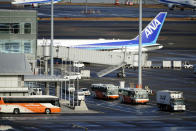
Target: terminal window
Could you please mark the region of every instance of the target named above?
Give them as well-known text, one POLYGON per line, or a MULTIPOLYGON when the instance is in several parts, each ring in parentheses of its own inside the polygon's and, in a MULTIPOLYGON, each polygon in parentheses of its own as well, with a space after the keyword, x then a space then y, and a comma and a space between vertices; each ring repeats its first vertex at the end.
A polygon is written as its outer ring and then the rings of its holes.
POLYGON ((5 43, 5 51, 8 52, 12 53, 16 53, 20 51, 20 48, 19 43, 13 43, 15 42, 11 43, 5 43))
POLYGON ((24 53, 31 53, 31 43, 29 42, 25 42, 24 45, 24 53))
POLYGON ((31 32, 31 23, 25 23, 24 26, 24 30, 25 34, 30 34, 31 32))
POLYGON ((20 24, 18 23, 0 23, 0 33, 11 34, 16 34, 20 33, 20 24))
POLYGON ((0 33, 9 33, 9 24, 7 23, 0 23, 0 33))

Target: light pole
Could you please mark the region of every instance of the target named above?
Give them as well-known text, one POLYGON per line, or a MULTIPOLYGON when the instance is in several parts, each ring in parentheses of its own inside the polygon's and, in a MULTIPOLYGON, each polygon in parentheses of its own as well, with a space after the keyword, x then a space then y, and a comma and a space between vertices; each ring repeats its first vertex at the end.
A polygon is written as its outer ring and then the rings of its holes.
POLYGON ((88 1, 87 3, 87 0, 86 0, 85 13, 86 15, 88 11, 88 10, 87 7, 88 9, 87 5, 88 1))
POLYGON ((141 35, 142 31, 142 0, 140 0, 139 3, 139 46, 138 61, 138 87, 141 88, 142 88, 142 33, 141 35))
POLYGON ((53 4, 53 0, 51 0, 51 38, 50 49, 51 59, 50 63, 51 67, 51 75, 52 77, 54 73, 53 68, 53 44, 54 32, 53 27, 54 23, 53 16, 54 18, 53 13, 54 13, 53 4))

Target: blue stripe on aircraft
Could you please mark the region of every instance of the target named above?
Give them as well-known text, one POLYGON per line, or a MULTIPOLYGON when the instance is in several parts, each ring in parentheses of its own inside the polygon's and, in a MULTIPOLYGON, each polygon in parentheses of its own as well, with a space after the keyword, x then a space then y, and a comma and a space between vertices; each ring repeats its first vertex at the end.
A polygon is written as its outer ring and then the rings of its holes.
POLYGON ((165 0, 159 0, 162 2, 170 4, 169 3, 185 6, 190 7, 194 7, 194 6, 187 4, 176 2, 165 0))

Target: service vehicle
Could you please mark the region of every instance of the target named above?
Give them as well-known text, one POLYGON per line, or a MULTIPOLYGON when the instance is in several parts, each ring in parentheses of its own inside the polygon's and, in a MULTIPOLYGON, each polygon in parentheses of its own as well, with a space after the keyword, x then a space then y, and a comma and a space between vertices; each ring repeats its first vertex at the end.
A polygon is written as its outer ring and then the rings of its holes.
POLYGON ((112 84, 92 84, 91 87, 92 94, 95 98, 104 99, 117 99, 119 98, 118 91, 118 86, 116 86, 112 84))
POLYGON ((90 93, 89 89, 85 88, 81 88, 80 90, 85 93, 84 94, 84 95, 88 95, 88 96, 92 94, 90 93))
POLYGON ((48 114, 53 113, 57 113, 61 111, 60 105, 59 102, 59 98, 55 96, 43 95, 33 95, 31 96, 1 96, 0 99, 0 113, 11 113, 15 114, 24 113, 44 113, 48 114))
POLYGON ((149 102, 149 99, 147 90, 145 90, 141 88, 119 88, 119 94, 121 103, 125 103, 136 104, 145 104, 149 102))
POLYGON ((77 93, 76 91, 74 95, 75 99, 75 100, 84 101, 85 99, 85 95, 83 91, 78 91, 77 93))
POLYGON ((185 111, 186 109, 186 107, 184 103, 183 92, 179 91, 178 91, 162 90, 160 92, 159 90, 156 94, 156 98, 157 104, 160 109, 160 110, 175 111, 185 111))
POLYGON ((193 68, 193 65, 188 63, 188 62, 184 64, 184 68, 193 68))

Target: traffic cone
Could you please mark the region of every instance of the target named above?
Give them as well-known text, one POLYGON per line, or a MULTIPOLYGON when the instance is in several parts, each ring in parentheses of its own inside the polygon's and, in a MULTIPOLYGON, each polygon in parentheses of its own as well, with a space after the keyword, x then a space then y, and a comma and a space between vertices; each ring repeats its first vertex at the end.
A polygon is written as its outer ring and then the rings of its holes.
POLYGON ((115 5, 120 5, 120 4, 119 0, 115 0, 115 5))

